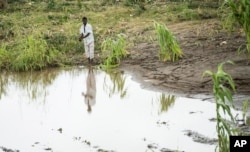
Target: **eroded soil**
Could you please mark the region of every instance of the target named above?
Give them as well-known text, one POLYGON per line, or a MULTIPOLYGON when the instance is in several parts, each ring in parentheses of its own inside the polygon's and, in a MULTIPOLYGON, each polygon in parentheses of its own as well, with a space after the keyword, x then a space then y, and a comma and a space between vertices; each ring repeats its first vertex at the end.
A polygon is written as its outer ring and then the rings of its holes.
POLYGON ((157 52, 159 48, 158 44, 146 43, 140 43, 133 48, 129 57, 122 62, 120 68, 134 75, 134 78, 141 83, 144 88, 158 89, 162 91, 166 91, 177 92, 187 94, 212 94, 212 84, 211 77, 207 76, 203 77, 203 71, 210 70, 216 73, 218 64, 230 60, 234 62, 234 65, 229 64, 225 64, 224 71, 230 74, 234 80, 236 85, 236 94, 250 95, 250 56, 244 53, 239 54, 237 50, 241 46, 245 47, 246 41, 245 35, 242 31, 234 32, 230 34, 222 29, 217 20, 205 20, 207 21, 197 22, 191 21, 167 26, 174 34, 178 40, 184 54, 183 58, 176 62, 163 62, 159 61, 157 52))

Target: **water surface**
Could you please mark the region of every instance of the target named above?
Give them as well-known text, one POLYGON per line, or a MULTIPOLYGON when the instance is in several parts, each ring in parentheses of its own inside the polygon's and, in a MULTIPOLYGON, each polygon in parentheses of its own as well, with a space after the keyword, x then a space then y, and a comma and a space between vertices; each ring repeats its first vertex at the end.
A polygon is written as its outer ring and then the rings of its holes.
POLYGON ((215 118, 215 105, 210 102, 205 102, 199 99, 186 98, 179 96, 174 96, 175 100, 164 105, 159 101, 163 94, 168 97, 173 96, 169 93, 165 92, 157 92, 141 89, 140 85, 132 80, 130 75, 122 74, 120 71, 107 73, 100 70, 94 69, 96 84, 96 94, 95 103, 91 108, 91 112, 86 111, 88 108, 81 93, 87 91, 86 81, 88 74, 88 68, 80 67, 81 68, 63 69, 55 69, 38 72, 14 73, 4 73, 1 75, 0 112, 0 147, 4 147, 23 152, 42 152, 46 151, 61 152, 74 152, 106 150, 110 151, 127 152, 143 152, 152 150, 159 151, 166 149, 189 152, 209 152, 213 151, 217 144, 207 144, 194 142, 191 137, 187 136, 187 130, 191 130, 212 139, 217 138, 216 133, 215 122, 209 119, 215 118))

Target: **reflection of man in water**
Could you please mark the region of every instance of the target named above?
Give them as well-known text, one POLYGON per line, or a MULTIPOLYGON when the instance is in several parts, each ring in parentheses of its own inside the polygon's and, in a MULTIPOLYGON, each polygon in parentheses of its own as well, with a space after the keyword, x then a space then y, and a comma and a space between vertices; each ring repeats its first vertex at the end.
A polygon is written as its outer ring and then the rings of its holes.
POLYGON ((96 101, 96 83, 95 76, 93 70, 93 69, 94 68, 90 67, 89 66, 88 73, 86 81, 86 93, 82 92, 83 97, 84 95, 85 100, 85 104, 86 104, 88 108, 87 109, 88 112, 91 112, 92 110, 91 106, 95 105, 96 101))

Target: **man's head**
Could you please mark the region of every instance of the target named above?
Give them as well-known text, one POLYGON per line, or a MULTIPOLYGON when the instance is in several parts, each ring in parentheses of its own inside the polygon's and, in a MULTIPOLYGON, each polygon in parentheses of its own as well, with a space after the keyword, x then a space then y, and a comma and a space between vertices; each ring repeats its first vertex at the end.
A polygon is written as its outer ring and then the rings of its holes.
POLYGON ((87 23, 87 17, 83 17, 82 20, 83 24, 86 25, 87 23))

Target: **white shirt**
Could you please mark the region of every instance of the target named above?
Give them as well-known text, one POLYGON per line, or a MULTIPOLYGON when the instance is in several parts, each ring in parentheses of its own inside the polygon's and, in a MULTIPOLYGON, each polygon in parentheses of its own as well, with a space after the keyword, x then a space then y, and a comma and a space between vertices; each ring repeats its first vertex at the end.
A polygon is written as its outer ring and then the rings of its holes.
POLYGON ((85 27, 85 31, 84 29, 84 25, 83 24, 80 28, 80 34, 87 35, 85 34, 90 33, 88 37, 84 38, 84 43, 87 44, 91 44, 89 43, 94 42, 94 39, 92 27, 91 25, 87 23, 85 27))

